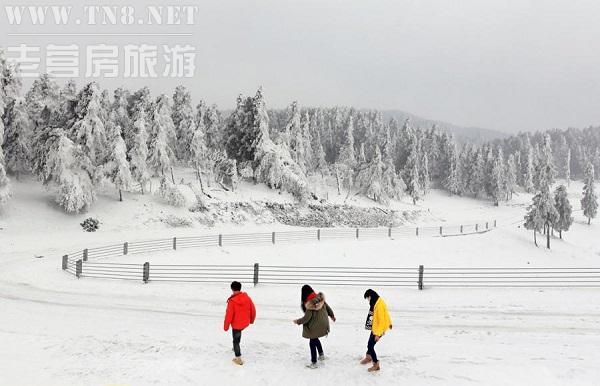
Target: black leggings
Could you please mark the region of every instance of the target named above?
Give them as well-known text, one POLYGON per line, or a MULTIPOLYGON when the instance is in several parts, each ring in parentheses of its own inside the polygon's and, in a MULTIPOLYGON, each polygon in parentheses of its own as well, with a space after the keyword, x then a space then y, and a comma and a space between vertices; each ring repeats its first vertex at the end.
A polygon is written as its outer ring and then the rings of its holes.
POLYGON ((374 349, 375 346, 377 342, 375 340, 375 334, 374 336, 371 332, 368 342, 367 349, 367 354, 371 356, 373 362, 376 363, 378 362, 377 355, 374 349))
POLYGON ((234 352, 236 357, 240 357, 241 355, 240 343, 242 334, 242 330, 240 330, 232 329, 233 342, 233 346, 234 352))
POLYGON ((319 354, 319 355, 323 355, 323 349, 320 340, 317 338, 313 339, 309 339, 309 345, 311 353, 311 362, 316 364, 317 360, 317 350, 319 354))

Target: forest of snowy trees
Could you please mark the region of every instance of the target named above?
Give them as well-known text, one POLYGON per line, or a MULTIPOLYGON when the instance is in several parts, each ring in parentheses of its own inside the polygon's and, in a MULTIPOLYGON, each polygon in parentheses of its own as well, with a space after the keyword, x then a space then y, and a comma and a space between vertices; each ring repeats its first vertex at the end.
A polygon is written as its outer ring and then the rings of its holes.
POLYGON ((122 191, 151 192, 152 177, 160 179, 158 193, 173 205, 184 205, 173 175, 173 166, 193 167, 203 193, 206 187, 216 183, 225 189, 235 189, 238 179, 246 179, 288 192, 301 201, 318 199, 308 177, 327 178, 336 183, 339 195, 361 194, 383 205, 407 195, 414 204, 423 199, 431 188, 444 189, 451 194, 490 199, 495 205, 511 199, 517 189, 536 194, 526 226, 540 233, 551 227, 559 231, 568 229, 568 213, 557 214, 557 207, 565 209, 565 191, 551 195, 550 187, 557 179, 586 179, 582 203, 587 218, 596 217, 597 198, 593 188, 594 170, 600 170, 600 128, 556 130, 533 134, 525 133, 482 145, 459 143, 449 133, 434 126, 429 128, 413 127, 410 121, 384 120, 380 112, 341 107, 325 108, 305 108, 294 102, 286 109, 268 109, 261 89, 252 97, 239 96, 234 111, 227 113, 201 100, 194 108, 190 91, 180 85, 172 95, 152 96, 147 86, 134 92, 121 87, 109 93, 94 82, 79 87, 71 80, 61 87, 46 74, 35 80, 29 90, 22 90, 18 73, 0 55, 0 137, 3 141, 0 157, 0 203, 6 203, 10 196, 10 178, 18 180, 23 174, 32 174, 56 193, 56 202, 68 212, 85 211, 93 204, 99 184, 109 181, 122 201, 122 191))

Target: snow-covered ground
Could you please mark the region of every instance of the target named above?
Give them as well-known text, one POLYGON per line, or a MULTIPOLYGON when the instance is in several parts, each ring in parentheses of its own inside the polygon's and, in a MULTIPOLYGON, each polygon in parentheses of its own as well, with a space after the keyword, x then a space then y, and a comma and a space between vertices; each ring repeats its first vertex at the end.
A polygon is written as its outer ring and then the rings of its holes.
MULTIPOLYGON (((230 334, 222 331, 222 320, 229 291, 228 285, 125 282, 72 277, 60 270, 60 254, 85 247, 159 237, 274 230, 274 225, 175 229, 153 220, 163 213, 185 213, 186 209, 173 209, 148 196, 126 195, 126 205, 104 194, 89 215, 66 216, 49 203, 48 195, 33 183, 16 184, 16 195, 0 220, 0 363, 0 385, 104 385, 108 384, 131 385, 268 385, 397 384, 424 385, 596 385, 600 376, 600 289, 503 289, 381 288, 372 284, 388 302, 395 326, 377 346, 383 371, 371 375, 357 362, 365 352, 368 333, 363 328, 368 307, 361 287, 317 287, 325 293, 338 318, 324 344, 329 359, 317 370, 307 370, 308 344, 291 320, 299 316, 300 287, 260 285, 246 288, 258 307, 258 321, 245 332, 241 342, 246 364, 240 368, 231 364, 230 334), (90 215, 98 215, 103 223, 98 233, 83 233, 78 222, 90 215)), ((531 234, 515 225, 531 198, 523 194, 497 208, 484 201, 451 197, 434 190, 419 207, 423 214, 415 224, 457 224, 495 218, 499 220, 499 229, 480 235, 445 238, 418 238, 370 240, 196 249, 122 257, 111 261, 157 262, 207 264, 266 264, 328 266, 424 266, 600 267, 600 224, 587 225, 580 212, 575 212, 575 223, 563 241, 553 239, 553 249, 534 248, 531 234)), ((245 186, 258 199, 278 194, 245 186)), ((577 209, 580 184, 571 184, 572 204, 577 209)), ((398 207, 415 208, 409 203, 395 203, 398 207)))

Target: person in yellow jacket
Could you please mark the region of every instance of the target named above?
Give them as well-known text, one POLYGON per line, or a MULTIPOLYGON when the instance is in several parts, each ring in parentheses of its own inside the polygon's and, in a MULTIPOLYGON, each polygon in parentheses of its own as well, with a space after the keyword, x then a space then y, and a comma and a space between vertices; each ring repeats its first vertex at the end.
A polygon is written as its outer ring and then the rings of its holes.
POLYGON ((388 311, 387 306, 383 299, 372 289, 368 289, 364 294, 364 298, 368 300, 370 307, 369 312, 365 326, 366 329, 371 331, 367 346, 367 352, 365 358, 362 359, 360 363, 364 365, 366 364, 373 363, 373 365, 367 370, 370 372, 380 371, 380 365, 374 348, 376 343, 378 342, 388 329, 392 329, 392 321, 388 311))

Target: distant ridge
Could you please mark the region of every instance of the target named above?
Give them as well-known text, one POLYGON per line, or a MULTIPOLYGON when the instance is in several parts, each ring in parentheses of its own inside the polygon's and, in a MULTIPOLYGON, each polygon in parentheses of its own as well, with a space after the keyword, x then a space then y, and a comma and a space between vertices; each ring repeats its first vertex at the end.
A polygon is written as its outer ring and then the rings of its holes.
POLYGON ((429 129, 435 124, 441 129, 445 130, 454 135, 455 139, 459 142, 463 143, 468 142, 481 143, 498 139, 502 139, 511 135, 500 131, 474 127, 464 127, 441 121, 432 120, 424 118, 399 110, 381 110, 382 115, 386 119, 394 118, 402 123, 404 121, 409 118, 413 125, 425 129, 429 129))

